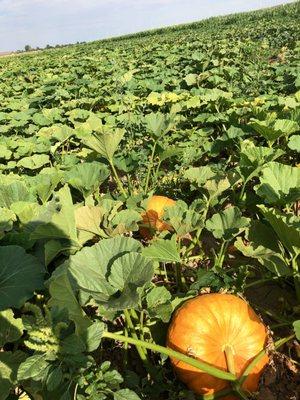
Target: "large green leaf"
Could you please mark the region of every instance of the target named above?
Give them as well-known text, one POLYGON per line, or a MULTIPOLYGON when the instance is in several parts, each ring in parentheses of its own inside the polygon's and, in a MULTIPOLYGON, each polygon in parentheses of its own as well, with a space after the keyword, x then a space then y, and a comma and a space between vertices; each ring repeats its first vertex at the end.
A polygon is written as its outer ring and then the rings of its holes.
POLYGON ((71 245, 79 246, 77 239, 77 233, 76 228, 74 208, 72 199, 69 187, 66 185, 56 193, 51 204, 55 206, 54 212, 50 216, 49 220, 44 223, 39 223, 36 227, 31 234, 31 239, 53 239, 57 238, 66 239, 71 241, 71 245))
POLYGON ((22 319, 20 318, 15 318, 12 310, 10 309, 6 309, 8 310, 1 311, 0 314, 0 347, 4 347, 4 344, 14 342, 20 338, 22 336, 24 328, 23 326, 22 319))
POLYGON ((74 287, 81 292, 87 293, 93 296, 96 300, 106 302, 118 290, 107 281, 114 261, 123 255, 130 252, 139 252, 142 247, 140 243, 131 238, 119 237, 110 239, 104 239, 93 246, 84 248, 66 261, 65 265, 71 278, 74 282, 74 287))
POLYGON ((44 154, 34 154, 34 155, 27 157, 25 157, 18 161, 17 164, 18 167, 22 167, 27 169, 34 170, 39 169, 50 162, 50 159, 48 155, 44 154))
POLYGON ((83 139, 84 144, 88 147, 95 151, 106 159, 111 161, 117 149, 119 144, 123 138, 125 131, 122 129, 116 128, 112 131, 113 128, 106 128, 104 124, 102 131, 98 132, 94 132, 93 135, 83 139))
POLYGON ((153 263, 149 260, 138 253, 130 252, 119 257, 114 261, 111 267, 111 271, 109 277, 109 282, 116 291, 118 295, 110 298, 107 305, 109 309, 123 310, 123 309, 136 307, 139 304, 141 291, 145 284, 150 282, 154 273, 153 263))
POLYGON ((75 294, 71 285, 69 276, 66 268, 61 267, 56 269, 56 270, 48 282, 49 284, 49 290, 51 297, 49 301, 49 305, 53 307, 55 306, 59 309, 67 309, 69 314, 69 318, 75 323, 76 329, 77 334, 83 334, 90 325, 91 323, 76 299, 75 294))
POLYGON ((100 185, 107 179, 110 173, 106 165, 96 162, 89 163, 84 163, 76 165, 72 170, 68 172, 65 179, 67 183, 81 192, 84 198, 86 198, 91 194, 95 192, 99 189, 100 185))
POLYGON ((19 181, 15 181, 7 184, 0 184, 0 206, 3 207, 10 208, 11 204, 18 201, 29 201, 35 198, 31 195, 26 186, 23 182, 19 181))
POLYGON ((16 246, 4 246, 0 248, 0 310, 4 310, 10 307, 21 307, 33 294, 35 290, 40 289, 43 285, 43 276, 45 272, 39 261, 34 257, 26 253, 23 248, 16 246))
POLYGON ((17 382, 17 373, 19 366, 24 360, 26 356, 20 351, 8 352, 0 352, 0 400, 6 400, 9 394, 11 389, 16 386, 17 382))
POLYGON ((174 239, 168 240, 158 239, 151 243, 148 247, 144 248, 142 253, 145 257, 156 261, 167 262, 180 262, 181 260, 176 241, 175 236, 174 239))
POLYGON ((279 204, 283 205, 294 202, 300 199, 300 169, 296 167, 293 167, 275 162, 271 162, 265 166, 265 167, 262 171, 262 175, 260 178, 260 184, 256 188, 257 194, 265 199, 268 204, 279 204))
POLYGON ((259 207, 264 216, 270 224, 278 237, 282 243, 289 252, 294 255, 300 255, 300 218, 292 215, 283 214, 278 211, 274 209, 269 209, 262 205, 259 207))
POLYGON ((214 236, 218 239, 230 240, 244 230, 249 224, 250 219, 242 216, 241 211, 236 207, 231 206, 227 208, 219 213, 214 214, 211 218, 206 221, 206 228, 213 233, 214 236))
POLYGON ((168 132, 172 127, 173 122, 171 117, 170 115, 166 115, 160 112, 156 112, 158 113, 151 113, 145 116, 145 120, 147 131, 152 135, 157 138, 158 138, 168 132))

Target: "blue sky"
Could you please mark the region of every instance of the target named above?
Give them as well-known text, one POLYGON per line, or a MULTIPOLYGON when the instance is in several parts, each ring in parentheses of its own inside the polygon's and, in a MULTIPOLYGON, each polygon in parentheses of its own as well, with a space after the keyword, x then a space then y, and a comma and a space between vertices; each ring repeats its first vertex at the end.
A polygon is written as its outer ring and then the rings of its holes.
POLYGON ((43 47, 48 44, 52 45, 60 43, 73 43, 77 41, 89 41, 122 34, 135 32, 147 29, 187 22, 194 21, 216 15, 222 15, 242 11, 246 11, 291 2, 287 0, 0 0, 0 51, 7 51, 19 49, 23 49, 26 44, 43 47))

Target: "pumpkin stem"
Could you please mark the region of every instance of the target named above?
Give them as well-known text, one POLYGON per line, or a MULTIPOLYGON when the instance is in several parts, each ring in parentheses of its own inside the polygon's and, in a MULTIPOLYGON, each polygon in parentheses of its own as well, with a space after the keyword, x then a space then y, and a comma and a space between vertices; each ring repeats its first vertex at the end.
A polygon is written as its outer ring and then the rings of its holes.
POLYGON ((228 371, 234 375, 235 375, 235 367, 234 362, 233 349, 231 345, 225 345, 224 349, 226 360, 228 371))

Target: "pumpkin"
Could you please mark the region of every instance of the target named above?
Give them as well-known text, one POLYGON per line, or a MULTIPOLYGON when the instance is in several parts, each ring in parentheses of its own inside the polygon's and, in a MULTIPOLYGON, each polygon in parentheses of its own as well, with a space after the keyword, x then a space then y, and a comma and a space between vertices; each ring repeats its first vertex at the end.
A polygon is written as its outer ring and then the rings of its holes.
POLYGON ((171 230, 172 228, 171 226, 162 220, 165 208, 172 206, 176 203, 174 200, 164 196, 160 196, 154 195, 148 201, 146 208, 146 212, 142 214, 142 221, 143 227, 140 228, 140 232, 143 237, 149 239, 152 237, 153 231, 158 231, 171 230))
MULTIPOLYGON (((185 302, 175 313, 169 327, 167 338, 167 347, 210 364, 220 369, 230 371, 227 364, 228 348, 232 356, 235 373, 239 378, 247 366, 251 361, 266 345, 268 334, 265 326, 247 302, 234 295, 214 293, 201 295, 185 302)), ((212 376, 207 373, 176 359, 170 359, 179 379, 183 382, 193 391, 198 394, 213 394, 230 386, 229 382, 212 376)), ((261 374, 269 359, 266 354, 252 370, 243 385, 243 389, 252 392, 257 390, 261 374)), ((236 396, 227 396, 226 400, 234 400, 236 396)))

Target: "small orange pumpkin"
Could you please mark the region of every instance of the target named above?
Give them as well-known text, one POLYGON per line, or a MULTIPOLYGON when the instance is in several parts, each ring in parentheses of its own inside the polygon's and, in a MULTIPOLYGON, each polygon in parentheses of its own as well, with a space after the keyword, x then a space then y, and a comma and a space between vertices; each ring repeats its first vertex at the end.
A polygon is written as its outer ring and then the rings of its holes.
POLYGON ((149 239, 152 237, 152 231, 158 231, 170 230, 173 228, 161 219, 164 213, 164 208, 172 206, 176 203, 174 200, 164 196, 160 196, 154 195, 148 201, 146 209, 146 212, 142 214, 142 221, 143 227, 140 228, 140 232, 143 237, 149 239))
MULTIPOLYGON (((239 378, 247 366, 251 361, 266 345, 268 334, 265 326, 247 302, 234 295, 228 294, 205 294, 187 301, 175 312, 168 331, 167 346, 172 349, 193 357, 223 370, 229 370, 227 365, 225 349, 230 349, 233 359, 235 373, 239 378)), ((210 375, 179 360, 171 359, 174 368, 180 380, 197 394, 213 394, 230 386, 228 382, 210 375)), ((260 377, 264 368, 268 363, 269 359, 266 354, 252 370, 243 384, 244 389, 251 392, 257 391, 260 377)), ((227 396, 226 400, 235 400, 236 396, 227 396)))

